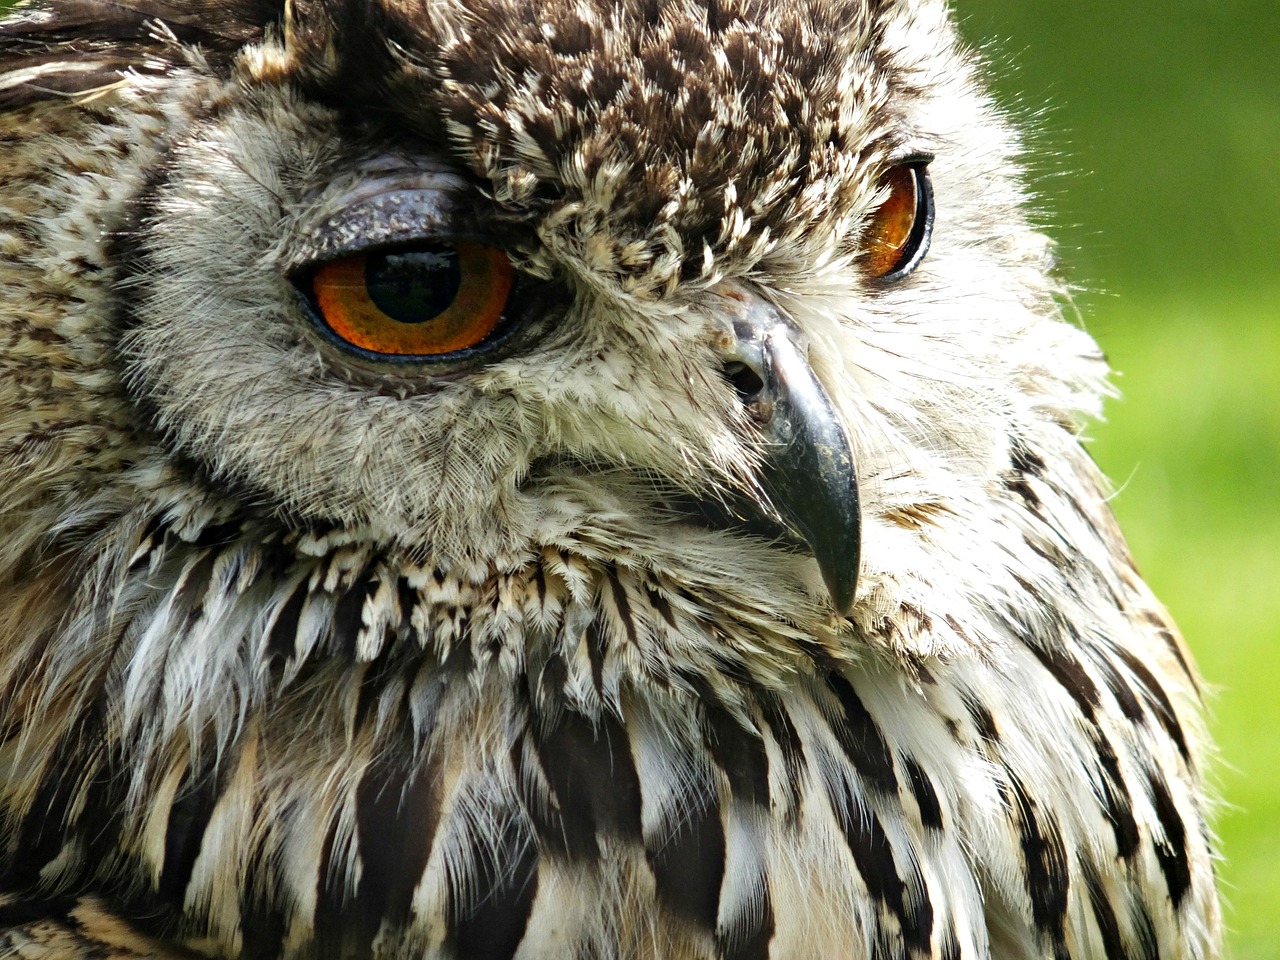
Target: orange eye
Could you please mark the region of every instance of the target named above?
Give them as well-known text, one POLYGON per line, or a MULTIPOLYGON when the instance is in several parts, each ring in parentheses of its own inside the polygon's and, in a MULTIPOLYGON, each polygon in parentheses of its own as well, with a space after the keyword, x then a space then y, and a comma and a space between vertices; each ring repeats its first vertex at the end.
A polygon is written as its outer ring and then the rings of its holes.
POLYGON ((504 251, 461 239, 405 249, 351 255, 322 265, 312 277, 313 302, 325 324, 336 338, 359 351, 390 357, 439 357, 477 347, 492 335, 503 318, 515 274, 504 251))
POLYGON ((931 186, 923 163, 915 162, 894 167, 885 178, 884 184, 889 190, 889 196, 873 214, 864 235, 864 269, 873 278, 898 279, 913 270, 927 251, 933 223, 933 200, 931 186))

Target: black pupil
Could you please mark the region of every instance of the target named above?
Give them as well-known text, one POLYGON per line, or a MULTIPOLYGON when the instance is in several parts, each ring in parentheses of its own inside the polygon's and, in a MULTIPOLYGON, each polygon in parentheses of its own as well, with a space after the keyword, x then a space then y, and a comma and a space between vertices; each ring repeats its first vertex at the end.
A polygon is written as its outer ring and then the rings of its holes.
POLYGON ((403 323, 422 323, 436 318, 452 304, 457 295, 462 279, 456 252, 448 247, 368 255, 366 259, 365 280, 367 293, 377 307, 393 319, 403 323))

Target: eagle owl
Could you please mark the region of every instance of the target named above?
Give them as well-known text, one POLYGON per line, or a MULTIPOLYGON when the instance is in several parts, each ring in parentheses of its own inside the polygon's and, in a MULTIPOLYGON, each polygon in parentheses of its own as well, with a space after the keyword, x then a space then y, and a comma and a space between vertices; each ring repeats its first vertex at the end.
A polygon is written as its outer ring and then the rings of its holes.
POLYGON ((1174 627, 1135 571, 1078 432, 1107 391, 1105 362, 1088 335, 1064 320, 1050 244, 1027 218, 1016 136, 992 104, 941 0, 42 0, 13 8, 0 31, 0 955, 30 960, 438 958, 452 960, 999 960, 1215 957, 1220 937, 1205 786, 1208 751, 1194 669, 1174 627))

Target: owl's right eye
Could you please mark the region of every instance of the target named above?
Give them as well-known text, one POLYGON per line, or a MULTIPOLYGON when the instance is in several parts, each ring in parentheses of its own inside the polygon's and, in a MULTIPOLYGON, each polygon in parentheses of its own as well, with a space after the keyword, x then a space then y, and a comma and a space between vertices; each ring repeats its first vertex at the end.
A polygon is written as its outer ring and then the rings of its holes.
POLYGON ((401 361, 434 361, 463 357, 497 339, 509 323, 508 303, 516 275, 504 251, 466 239, 452 239, 397 248, 354 253, 322 264, 311 274, 308 303, 323 333, 340 347, 365 358, 401 361))

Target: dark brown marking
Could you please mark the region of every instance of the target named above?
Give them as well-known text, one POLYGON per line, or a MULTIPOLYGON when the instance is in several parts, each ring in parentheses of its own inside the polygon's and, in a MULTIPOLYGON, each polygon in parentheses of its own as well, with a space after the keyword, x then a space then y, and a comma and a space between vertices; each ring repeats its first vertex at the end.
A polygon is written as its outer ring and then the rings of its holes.
POLYGON ((623 625, 629 643, 635 645, 637 641, 637 632, 630 603, 624 587, 619 578, 615 565, 609 563, 604 569, 613 603, 617 611, 618 617, 623 625))
MULTIPOLYGON (((1076 561, 1055 546, 1030 535, 1024 535, 1023 541, 1032 551, 1055 567, 1062 570, 1073 569, 1076 565, 1076 561)), ((1033 590, 1031 596, 1039 596, 1033 590)), ((1023 581, 1024 585, 1030 585, 1023 581)))
POLYGON ((350 586, 336 601, 329 628, 332 649, 348 660, 354 659, 360 634, 363 627, 363 611, 368 599, 377 593, 378 581, 376 576, 365 577, 363 572, 352 581, 350 586))
POLYGON ((657 590, 650 588, 646 588, 646 593, 651 607, 672 629, 676 629, 677 626, 673 610, 668 600, 657 590))
POLYGON ((306 579, 304 578, 294 589, 287 601, 283 604, 270 628, 267 639, 268 658, 277 663, 282 663, 293 658, 296 652, 299 619, 308 595, 306 579))
POLYGON ((266 899, 266 891, 246 891, 241 900, 242 922, 242 948, 236 960, 277 960, 284 954, 284 943, 288 930, 287 919, 280 910, 272 908, 266 899))
POLYGON ((1129 720, 1136 723, 1142 719, 1144 714, 1141 704, 1131 687, 1121 675, 1109 657, 1103 656, 1096 661, 1097 665, 1102 672, 1104 681, 1108 689, 1116 700, 1124 716, 1129 720))
POLYGON ((386 644, 376 659, 350 668, 359 678, 357 697, 352 719, 354 727, 358 729, 367 723, 376 712, 381 699, 398 681, 401 685, 402 697, 401 710, 406 716, 409 711, 412 669, 402 654, 391 644, 386 644))
POLYGON ((57 858, 67 843, 80 839, 88 847, 90 864, 112 852, 123 798, 121 781, 108 776, 112 756, 99 749, 103 739, 105 707, 100 703, 85 711, 83 723, 73 726, 58 744, 36 792, 29 812, 20 822, 6 826, 7 842, 0 858, 0 890, 40 889, 40 873, 46 865, 57 858), (77 795, 82 789, 88 799, 81 807, 77 795))
POLYGON ((931 944, 934 922, 933 904, 926 888, 918 864, 912 860, 904 884, 904 901, 906 920, 902 928, 902 936, 909 956, 915 960, 929 960, 932 956, 931 944))
POLYGON ((1020 473, 1036 476, 1042 476, 1045 466, 1045 460, 1032 450, 1021 439, 1015 439, 1011 446, 1010 457, 1012 468, 1020 473))
POLYGON ((805 755, 802 741, 796 728, 780 698, 771 694, 759 693, 756 698, 760 708, 762 725, 768 729, 781 754, 783 767, 782 776, 775 779, 782 784, 781 790, 790 792, 781 796, 770 795, 770 803, 777 809, 786 809, 788 818, 795 819, 799 814, 799 800, 804 784, 805 755))
POLYGON ((175 799, 170 809, 166 830, 164 853, 159 882, 159 893, 162 898, 176 905, 181 906, 210 819, 220 797, 223 786, 212 769, 196 771, 189 768, 184 774, 175 799))
POLYGON ((1052 942, 1062 943, 1069 889, 1069 875, 1066 851, 1055 820, 1048 812, 1037 813, 1036 805, 1021 782, 1010 773, 1015 820, 1023 853, 1026 889, 1032 908, 1032 918, 1038 930, 1052 942))
POLYGON ((726 774, 733 799, 763 808, 768 802, 768 761, 763 740, 756 732, 745 729, 712 698, 705 696, 702 700, 704 742, 715 763, 726 774))
POLYGON ((980 737, 989 744, 998 744, 1000 740, 999 732, 993 714, 984 704, 972 697, 964 696, 963 701, 967 711, 980 737))
POLYGON ((1177 660, 1186 676, 1196 683, 1196 675, 1187 659, 1185 651, 1165 619, 1153 611, 1149 611, 1144 614, 1143 619, 1156 628, 1157 633, 1177 660))
POLYGON ((1143 901, 1135 898, 1131 903, 1133 925, 1136 931, 1136 944, 1141 952, 1140 956, 1141 960, 1160 960, 1157 937, 1154 924, 1143 901))
POLYGON ((335 814, 326 826, 322 842, 316 882, 316 906, 314 918, 314 937, 320 945, 340 945, 342 941, 343 919, 347 898, 344 882, 335 869, 333 858, 339 820, 335 814))
POLYGON ((173 605, 175 609, 185 610, 185 626, 188 627, 198 619, 202 611, 209 587, 209 583, 217 557, 213 551, 205 551, 195 563, 189 566, 174 597, 173 605))
MULTIPOLYGON (((950 628, 961 638, 970 643, 974 642, 957 618, 951 614, 947 614, 944 619, 950 628)), ((930 678, 929 683, 937 682, 930 678)))
POLYGON ((412 586, 406 577, 397 577, 396 587, 397 601, 401 619, 398 628, 400 635, 406 636, 413 632, 412 619, 413 610, 423 601, 421 595, 417 588, 412 586))
POLYGON ((1115 751, 1100 729, 1095 729, 1093 737, 1094 748, 1101 768, 1103 793, 1102 800, 1105 814, 1112 825, 1119 856, 1128 860, 1137 851, 1140 840, 1139 830, 1132 811, 1133 803, 1123 777, 1115 751))
POLYGON ((1082 871, 1090 903, 1104 948, 1104 956, 1110 960, 1131 960, 1131 956, 1124 944, 1115 912, 1105 892, 1096 866, 1086 858, 1082 863, 1082 871))
POLYGON ((1028 508, 1035 510, 1039 508, 1041 503, 1039 498, 1024 475, 1015 473, 1007 475, 1003 478, 1003 485, 1011 492, 1017 494, 1028 508))
POLYGON ((542 666, 538 674, 535 693, 538 698, 538 702, 545 700, 556 703, 562 695, 568 675, 567 665, 559 654, 551 654, 542 666))
POLYGON ((362 869, 352 913, 400 924, 408 921, 414 889, 422 877, 432 850, 443 807, 442 787, 438 771, 424 764, 415 768, 407 763, 379 760, 371 764, 358 786, 356 801, 358 851, 362 869))
POLYGON ((1175 743, 1185 762, 1191 765, 1190 751, 1173 706, 1166 692, 1152 673, 1128 651, 1119 648, 1117 652, 1140 683, 1149 705, 1170 737, 1175 743))
MULTIPOLYGON (((36 894, 31 894, 0 904, 0 937, 11 927, 19 927, 27 924, 52 921, 65 922, 69 920, 68 912, 76 907, 76 899, 71 896, 55 896, 36 894)), ((7 946, 4 940, 0 939, 0 946, 7 946)), ((6 892, 6 898, 11 895, 6 892)))
POLYGON ((954 930, 949 927, 944 930, 939 939, 939 960, 963 960, 963 954, 959 943, 955 935, 954 930))
POLYGON ((833 730, 838 742, 855 769, 871 789, 883 794, 896 792, 898 785, 891 752, 880 730, 848 680, 839 673, 828 674, 827 683, 841 704, 845 723, 833 723, 833 730))
POLYGON ((919 809, 922 823, 929 829, 942 829, 943 825, 941 806, 935 789, 931 781, 918 764, 910 757, 903 757, 903 764, 907 774, 908 784, 919 809))
POLYGON ((556 802, 553 810, 543 811, 534 797, 525 803, 540 839, 551 850, 574 859, 596 860, 598 853, 598 833, 641 841, 641 790, 626 732, 614 718, 604 716, 595 727, 581 714, 565 711, 552 728, 533 740, 535 751, 556 802))
POLYGON ((770 943, 775 931, 775 919, 770 895, 766 887, 759 902, 753 905, 753 909, 742 911, 727 924, 718 931, 717 940, 721 960, 768 960, 770 943))
POLYGON ((133 553, 135 554, 128 568, 128 572, 133 572, 148 564, 154 552, 165 540, 169 534, 161 517, 153 517, 148 520, 138 537, 133 553))
POLYGON ((207 525, 189 542, 194 546, 216 550, 228 547, 241 537, 243 527, 238 521, 227 522, 207 525))
POLYGON ((1165 835, 1163 839, 1154 841, 1156 856, 1165 877, 1173 907, 1178 909, 1191 884, 1190 866, 1187 855, 1185 825, 1163 779, 1158 775, 1151 775, 1149 779, 1154 809, 1165 835))
POLYGON ((533 575, 539 606, 545 606, 547 595, 547 585, 545 572, 542 563, 535 563, 533 566, 533 575))
POLYGON ((1027 646, 1044 667, 1073 699, 1087 719, 1093 720, 1100 700, 1098 688, 1079 662, 1061 647, 1047 648, 1032 643, 1027 646))
MULTIPOLYGON (((895 917, 910 955, 928 957, 932 933, 933 911, 916 864, 909 864, 912 881, 910 888, 900 874, 891 845, 878 817, 870 809, 862 808, 858 797, 847 792, 847 788, 839 777, 828 774, 824 778, 828 799, 854 861, 870 895, 895 917)), ((892 955, 882 942, 877 948, 876 955, 892 955)))
POLYGON ((725 861, 725 839, 718 801, 712 798, 689 811, 672 832, 653 849, 646 850, 653 873, 658 896, 668 910, 708 932, 715 932, 725 861))
POLYGON ((594 688, 598 694, 603 695, 603 672, 606 644, 597 618, 588 625, 586 633, 587 649, 592 675, 594 688))
POLYGON ((538 886, 538 860, 536 847, 525 823, 509 821, 493 852, 489 850, 486 840, 478 838, 472 849, 473 874, 465 880, 459 878, 451 886, 448 935, 446 941, 452 955, 460 960, 511 960, 524 937, 538 886), (474 892, 474 903, 458 903, 459 891, 474 892))

